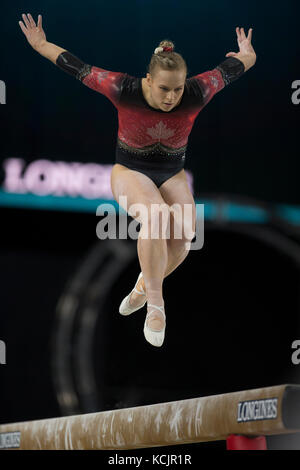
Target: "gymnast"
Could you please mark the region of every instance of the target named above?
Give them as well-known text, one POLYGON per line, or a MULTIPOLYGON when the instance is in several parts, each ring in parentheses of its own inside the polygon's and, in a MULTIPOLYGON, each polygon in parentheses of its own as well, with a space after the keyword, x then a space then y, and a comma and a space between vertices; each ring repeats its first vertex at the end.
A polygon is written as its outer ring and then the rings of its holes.
POLYGON ((141 270, 134 288, 122 301, 119 308, 120 315, 128 315, 143 307, 147 301, 147 312, 144 324, 144 334, 147 341, 154 346, 160 347, 164 343, 166 320, 163 293, 163 280, 181 264, 188 255, 195 234, 196 222, 196 209, 194 199, 189 187, 184 167, 189 134, 200 111, 206 106, 216 93, 237 79, 256 63, 256 54, 251 43, 252 37, 252 27, 246 36, 244 28, 236 28, 237 40, 239 51, 226 53, 226 59, 213 69, 189 78, 186 62, 180 54, 174 51, 173 41, 162 40, 152 55, 146 77, 138 78, 119 72, 114 72, 86 64, 68 51, 47 41, 40 14, 36 25, 31 15, 22 14, 23 22, 19 21, 20 27, 33 49, 90 88, 106 96, 118 110, 119 126, 116 147, 116 156, 111 175, 111 187, 114 198, 121 206, 120 197, 126 197, 128 212, 141 224, 137 245, 137 252, 141 270), (171 207, 183 208, 185 204, 192 208, 191 216, 182 218, 171 207), (135 204, 140 204, 148 210, 132 214, 129 208, 135 204), (175 237, 177 223, 183 225, 181 238, 175 237), (167 226, 161 212, 163 207, 167 207, 167 226), (153 230, 160 237, 148 237, 153 230))

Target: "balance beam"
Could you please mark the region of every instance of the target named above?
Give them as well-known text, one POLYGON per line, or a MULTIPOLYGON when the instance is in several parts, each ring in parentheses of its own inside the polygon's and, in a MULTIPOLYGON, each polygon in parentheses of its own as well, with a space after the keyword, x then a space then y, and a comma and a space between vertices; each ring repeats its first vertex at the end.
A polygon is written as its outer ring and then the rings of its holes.
POLYGON ((107 450, 116 449, 121 450, 213 441, 225 440, 232 435, 240 435, 249 437, 291 433, 300 431, 300 385, 280 385, 270 387, 164 403, 71 416, 0 425, 0 448, 28 450, 83 450, 96 449, 107 450))

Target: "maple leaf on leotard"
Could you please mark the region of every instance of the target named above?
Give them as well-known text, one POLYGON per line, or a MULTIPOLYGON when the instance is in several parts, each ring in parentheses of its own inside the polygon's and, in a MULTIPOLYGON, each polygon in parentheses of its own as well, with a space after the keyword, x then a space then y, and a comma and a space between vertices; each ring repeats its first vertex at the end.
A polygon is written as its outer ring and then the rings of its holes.
POLYGON ((97 80, 100 85, 102 81, 108 76, 109 72, 105 71, 106 72, 98 72, 97 76, 97 80))
POLYGON ((175 132, 174 130, 170 129, 167 128, 166 124, 165 124, 161 121, 157 123, 155 127, 149 128, 147 130, 147 134, 151 136, 153 139, 157 139, 159 140, 164 139, 168 139, 168 138, 173 136, 175 132))

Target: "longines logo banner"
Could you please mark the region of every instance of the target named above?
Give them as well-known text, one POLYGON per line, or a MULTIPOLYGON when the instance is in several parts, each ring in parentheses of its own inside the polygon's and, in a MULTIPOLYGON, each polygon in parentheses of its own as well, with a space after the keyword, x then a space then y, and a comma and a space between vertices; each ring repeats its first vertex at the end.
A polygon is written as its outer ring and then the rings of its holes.
POLYGON ((8 193, 23 194, 32 194, 40 196, 52 195, 55 196, 66 196, 75 197, 80 196, 89 199, 93 199, 101 197, 112 198, 112 194, 110 186, 110 178, 112 165, 104 164, 74 162, 54 161, 46 159, 38 159, 28 164, 23 158, 9 158, 3 161, 4 179, 2 186, 3 190, 8 193))
POLYGON ((278 398, 272 398, 266 399, 238 402, 237 422, 245 422, 262 420, 275 419, 277 418, 277 408, 278 398))
POLYGON ((18 448, 20 445, 21 433, 19 432, 9 432, 7 433, 0 433, 0 449, 18 448))
MULTIPOLYGON (((4 179, 2 186, 3 190, 8 193, 23 194, 31 193, 40 196, 52 195, 57 196, 83 197, 87 199, 93 199, 102 198, 113 199, 110 180, 113 165, 109 164, 56 161, 45 159, 38 159, 28 163, 23 158, 8 158, 3 161, 4 179)), ((192 193, 194 192, 193 185, 193 174, 188 170, 186 170, 189 185, 192 193)))
POLYGON ((6 104, 6 86, 4 81, 0 80, 0 104, 6 104))

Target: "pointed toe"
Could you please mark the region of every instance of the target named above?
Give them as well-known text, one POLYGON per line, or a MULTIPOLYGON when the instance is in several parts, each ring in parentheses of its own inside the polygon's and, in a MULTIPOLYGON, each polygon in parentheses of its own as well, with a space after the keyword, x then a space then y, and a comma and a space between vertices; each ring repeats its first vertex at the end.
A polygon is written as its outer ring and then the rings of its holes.
POLYGON ((166 322, 166 317, 163 306, 157 306, 152 304, 148 304, 149 307, 153 307, 158 310, 163 314, 165 322, 165 325, 163 329, 158 331, 152 329, 147 326, 147 321, 149 317, 149 315, 154 311, 152 310, 151 312, 147 313, 146 318, 144 324, 144 334, 145 338, 148 342, 154 346, 159 347, 161 347, 164 341, 165 336, 166 322))

